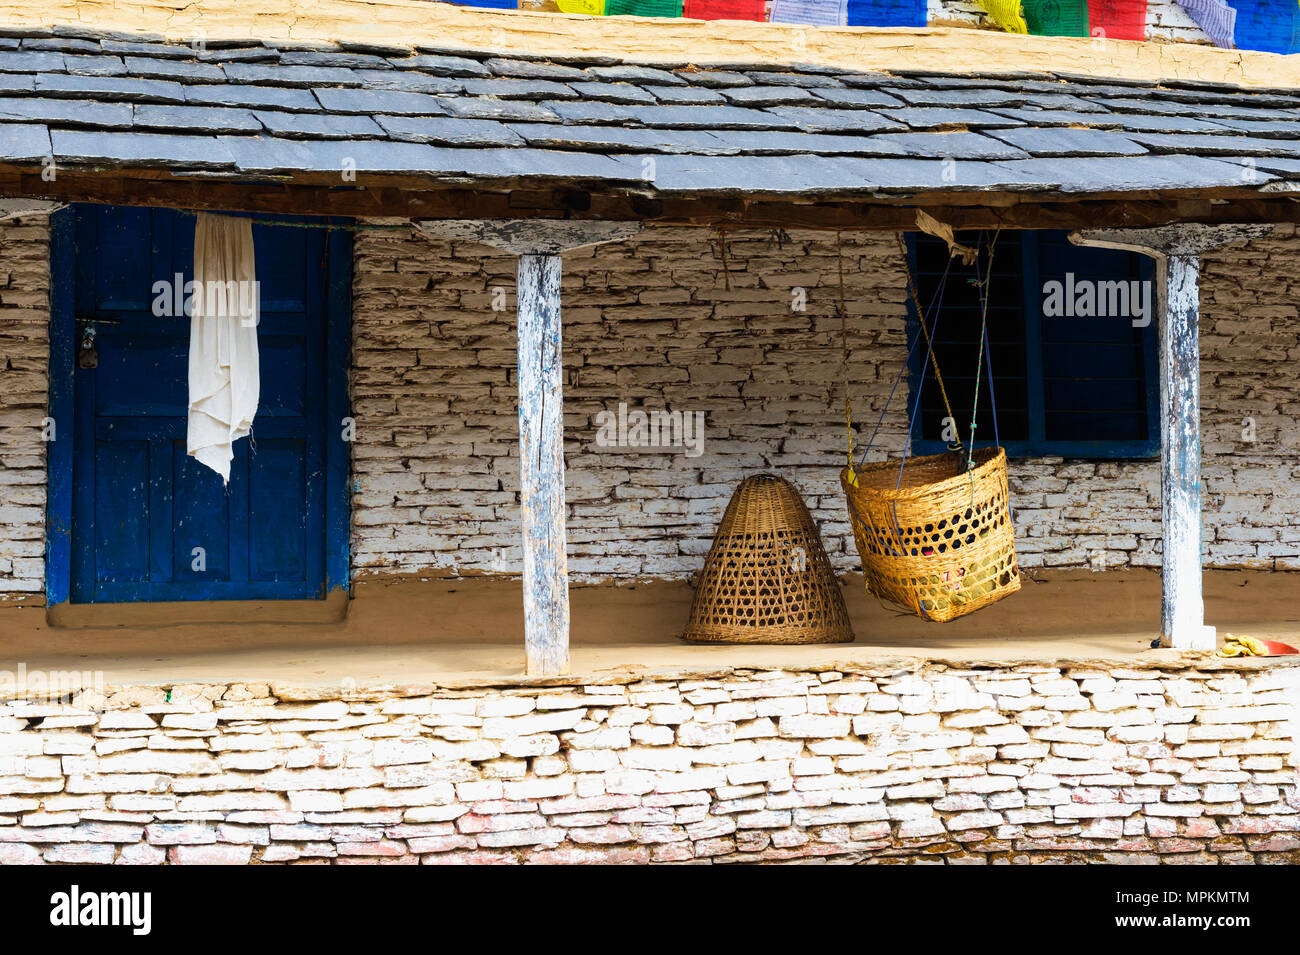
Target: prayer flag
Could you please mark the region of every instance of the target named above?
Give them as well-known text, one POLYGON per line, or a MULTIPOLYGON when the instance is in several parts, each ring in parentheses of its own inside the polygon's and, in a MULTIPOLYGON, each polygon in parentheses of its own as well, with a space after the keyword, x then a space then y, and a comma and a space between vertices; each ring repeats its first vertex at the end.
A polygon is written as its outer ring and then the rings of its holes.
POLYGON ((926 26, 926 0, 848 0, 847 24, 853 26, 926 26))
POLYGON ((1089 36, 1113 39, 1142 41, 1146 36, 1147 0, 1088 0, 1089 36))
POLYGON ((682 0, 606 0, 605 7, 606 16, 631 15, 645 17, 678 18, 682 16, 683 7, 682 0))
POLYGON ((981 0, 981 4, 995 24, 1006 32, 1025 34, 1029 32, 1022 10, 1020 0, 981 0))
POLYGON ((605 0, 555 0, 558 8, 561 12, 594 16, 603 16, 605 12, 605 0))
POLYGON ((848 0, 773 0, 771 10, 770 22, 801 24, 815 26, 839 26, 846 25, 848 21, 848 0))
POLYGON ((1216 47, 1232 48, 1237 10, 1222 0, 1177 0, 1180 4, 1216 47))
POLYGON ((1025 17, 1029 32, 1035 35, 1084 37, 1089 35, 1088 9, 1087 0, 1023 0, 1025 17))
POLYGON ((684 17, 702 20, 716 20, 720 19, 735 20, 766 21, 765 0, 684 0, 684 17))
POLYGON ((1234 38, 1236 48, 1243 49, 1288 54, 1300 52, 1300 4, 1295 0, 1230 0, 1237 11, 1234 38))

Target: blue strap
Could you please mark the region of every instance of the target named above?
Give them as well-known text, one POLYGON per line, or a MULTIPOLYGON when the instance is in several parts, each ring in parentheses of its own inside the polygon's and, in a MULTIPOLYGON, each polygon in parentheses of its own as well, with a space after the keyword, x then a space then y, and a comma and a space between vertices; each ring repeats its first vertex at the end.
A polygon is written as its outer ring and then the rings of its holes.
POLYGON ((989 386, 989 393, 995 438, 995 446, 1001 447, 998 425, 998 419, 994 377, 991 362, 991 352, 987 336, 986 326, 984 330, 985 340, 985 355, 989 386))

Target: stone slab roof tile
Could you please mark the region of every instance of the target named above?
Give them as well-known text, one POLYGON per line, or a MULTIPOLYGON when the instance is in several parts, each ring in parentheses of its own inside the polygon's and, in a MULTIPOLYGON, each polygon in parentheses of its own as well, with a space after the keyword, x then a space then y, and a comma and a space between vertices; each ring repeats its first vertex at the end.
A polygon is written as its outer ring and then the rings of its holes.
MULTIPOLYGON (((680 87, 652 86, 642 87, 623 82, 584 82, 566 84, 583 100, 603 101, 613 103, 640 104, 650 104, 663 100, 655 91, 671 89, 680 89, 680 87)), ((708 91, 685 88, 686 94, 708 91)))
POLYGON ((34 97, 0 97, 0 122, 15 122, 35 121, 50 125, 106 127, 129 129, 133 124, 132 108, 130 104, 100 102, 96 100, 47 99, 34 97))
POLYGON ((1140 156, 1149 152, 1132 139, 1113 131, 1067 127, 1040 128, 1025 126, 1020 128, 992 131, 991 135, 1024 151, 1026 156, 1045 157, 1128 156, 1140 156))
POLYGON ((883 73, 823 66, 619 60, 615 57, 518 55, 423 46, 413 51, 386 44, 269 42, 226 38, 191 47, 148 36, 102 35, 88 28, 41 30, 0 29, 0 160, 34 164, 50 154, 67 166, 162 168, 181 176, 256 178, 336 174, 346 161, 359 170, 465 184, 534 179, 626 184, 641 192, 828 196, 964 190, 1072 193, 1183 190, 1300 179, 1300 89, 1253 90, 1213 83, 1134 81, 1059 73, 947 74, 938 69, 883 73))
POLYGON ((640 83, 659 86, 672 85, 687 85, 687 80, 676 74, 665 70, 629 65, 617 65, 615 66, 594 66, 587 70, 589 78, 596 81, 609 81, 619 83, 640 83))
POLYGON ((482 63, 465 57, 431 54, 387 58, 389 62, 394 68, 416 70, 436 76, 456 76, 487 77, 492 74, 482 63))
POLYGON ((816 98, 833 104, 867 108, 878 106, 894 107, 904 105, 903 100, 877 89, 851 88, 839 89, 814 88, 811 91, 816 98))
POLYGON ((918 157, 958 160, 1008 160, 1029 158, 1031 153, 1012 144, 991 136, 968 131, 930 132, 891 134, 883 134, 875 138, 877 142, 883 142, 897 147, 900 155, 918 157))
POLYGON ((64 68, 63 54, 51 52, 29 52, 25 50, 4 51, 4 55, 0 57, 0 72, 36 73, 53 72, 62 72, 64 68))
POLYGON ((702 105, 727 102, 727 98, 719 91, 704 87, 647 85, 643 91, 650 93, 658 102, 688 105, 702 105))
POLYGON ((386 136, 385 130, 368 115, 347 115, 312 113, 298 113, 263 110, 253 114, 265 129, 273 135, 297 139, 357 139, 382 138, 386 136))
MULTIPOLYGON (((1056 190, 1067 193, 1120 193, 1132 191, 1181 190, 1237 186, 1242 184, 1242 167, 1229 162, 1188 155, 1168 156, 1147 156, 1135 157, 1089 157, 1063 162, 1058 159, 1036 158, 999 164, 1007 173, 1032 181, 1053 182, 1056 190)), ((1261 182, 1275 177, 1260 175, 1261 182)))
POLYGON ((1133 140, 1147 147, 1151 152, 1159 154, 1194 154, 1218 156, 1226 155, 1249 156, 1300 156, 1300 138, 1289 139, 1253 137, 1234 135, 1229 130, 1227 135, 1135 133, 1131 134, 1133 140))
POLYGON ((888 130, 904 130, 908 128, 905 124, 882 113, 863 109, 851 109, 796 107, 778 107, 768 110, 775 116, 794 124, 797 128, 809 132, 867 133, 888 130))
MULTIPOLYGON (((126 75, 128 71, 121 57, 100 55, 65 55, 63 58, 65 70, 69 73, 81 75, 110 76, 126 75)), ((168 61, 159 61, 161 67, 168 61)), ((216 72, 221 79, 220 71, 216 72)))
POLYGON ((450 116, 396 116, 378 115, 373 118, 396 141, 423 143, 452 146, 479 147, 504 147, 524 144, 524 137, 504 123, 487 119, 466 119, 450 116))
POLYGON ((233 158, 218 137, 207 135, 175 135, 150 132, 90 131, 56 129, 51 131, 52 155, 59 164, 98 166, 107 163, 116 163, 158 167, 180 165, 201 170, 235 167, 233 158))
MULTIPOLYGON (((264 127, 251 110, 225 107, 183 106, 156 104, 140 104, 133 107, 131 124, 140 129, 169 130, 175 131, 188 130, 212 134, 252 132, 261 132, 264 127)), ((101 108, 110 108, 105 104, 100 104, 101 108)))
POLYGON ((731 87, 748 86, 756 85, 754 81, 744 73, 720 70, 711 70, 693 71, 683 70, 676 74, 685 82, 695 85, 718 89, 731 87))
POLYGON ((814 94, 808 90, 793 86, 754 86, 721 88, 721 94, 732 103, 742 106, 798 105, 816 101, 814 94))
MULTIPOLYGON (((124 59, 124 71, 132 75, 150 78, 172 79, 184 82, 196 82, 217 83, 225 81, 227 75, 222 68, 212 64, 189 62, 150 56, 127 55, 124 59)), ((75 58, 67 57, 64 59, 70 63, 75 58)))
POLYGON ((287 110, 316 111, 321 109, 321 104, 309 90, 291 88, 250 86, 233 84, 217 86, 188 86, 184 88, 185 102, 192 104, 243 107, 262 107, 287 110))
POLYGON ((444 99, 443 105, 450 115, 464 118, 527 121, 553 121, 559 118, 558 112, 561 107, 572 105, 609 105, 598 104, 535 103, 530 101, 494 100, 489 98, 477 99, 452 97, 444 99))
POLYGON ((427 115, 441 115, 445 113, 443 106, 444 100, 431 94, 388 90, 319 88, 314 90, 315 97, 326 113, 371 115, 377 113, 427 115))
POLYGON ((51 145, 48 129, 43 125, 2 123, 0 127, 0 161, 15 162, 39 162, 50 155, 51 145))
POLYGON ((181 84, 169 81, 120 77, 83 76, 58 73, 42 73, 36 76, 35 92, 39 95, 69 98, 94 98, 111 102, 141 102, 156 101, 185 102, 185 91, 181 84))
POLYGON ((937 107, 909 107, 895 110, 881 110, 880 115, 897 119, 915 130, 922 130, 957 127, 996 128, 1014 127, 1026 125, 1024 121, 1010 117, 992 110, 956 109, 937 107))
POLYGON ((18 93, 35 91, 35 76, 18 74, 0 73, 0 93, 18 93))

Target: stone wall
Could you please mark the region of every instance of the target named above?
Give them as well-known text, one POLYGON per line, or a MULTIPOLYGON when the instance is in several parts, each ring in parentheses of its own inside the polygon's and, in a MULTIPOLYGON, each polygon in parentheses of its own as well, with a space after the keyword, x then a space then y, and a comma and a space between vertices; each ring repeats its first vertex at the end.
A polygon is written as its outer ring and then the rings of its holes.
MULTIPOLYGON (((1294 371, 1300 353, 1300 248, 1294 226, 1281 226, 1273 236, 1236 249, 1220 250, 1202 259, 1200 324, 1204 499, 1203 552, 1207 566, 1300 571, 1300 381, 1294 371)), ((1054 461, 1017 462, 1012 469, 1012 498, 1017 528, 1017 550, 1024 566, 1159 566, 1161 540, 1159 462, 1054 461)))
MULTIPOLYGON (((745 232, 722 239, 707 230, 655 229, 639 238, 564 256, 563 292, 569 571, 576 576, 684 576, 696 570, 736 482, 760 470, 776 470, 795 481, 821 524, 827 547, 841 568, 854 563, 838 480, 845 444, 836 243, 833 234, 745 232), (706 415, 704 450, 601 447, 597 415, 624 402, 633 409, 666 409, 706 415)), ((354 301, 354 411, 357 421, 354 563, 363 569, 518 572, 519 551, 513 258, 472 243, 436 241, 404 233, 371 232, 358 235, 354 301)), ((874 424, 904 359, 904 274, 893 235, 847 234, 842 239, 855 415, 874 424)), ((900 450, 906 432, 903 385, 876 441, 879 447, 900 450)))
MULTIPOLYGON (((790 477, 806 497, 838 569, 857 567, 836 476, 845 451, 835 238, 809 233, 738 232, 722 242, 710 231, 656 229, 634 241, 565 256, 565 349, 570 568, 576 577, 685 577, 695 572, 736 481, 762 469, 790 477), (623 402, 634 409, 704 412, 704 450, 600 447, 597 415, 623 402)), ((356 252, 353 397, 356 420, 353 554, 357 572, 517 573, 519 565, 512 261, 481 246, 432 242, 403 231, 359 233, 356 252)), ((1202 335, 1206 561, 1210 566, 1300 570, 1300 384, 1292 371, 1300 354, 1300 260, 1294 227, 1280 227, 1277 236, 1204 259, 1202 335)), ((47 403, 48 231, 43 218, 0 225, 0 599, 41 596, 44 585, 45 444, 40 430, 47 403)), ((1160 533, 1157 462, 1015 461, 1011 472, 1018 549, 1023 566, 1152 566, 1159 562, 1160 533)), ((860 442, 873 428, 904 358, 904 277, 893 236, 844 235, 850 353, 849 376, 860 442)), ((903 442, 905 381, 884 421, 875 446, 896 455, 903 442)))
POLYGON ((1297 773, 1300 668, 1253 663, 1154 668, 1119 665, 991 665, 977 670, 885 663, 859 670, 753 671, 587 685, 333 694, 245 684, 131 688, 77 693, 68 703, 0 702, 0 862, 200 863, 333 862, 455 863, 896 860, 960 863, 1088 860, 1119 862, 1300 862, 1300 794, 1297 773))
MULTIPOLYGON (((769 233, 744 232, 729 237, 725 270, 717 238, 707 231, 655 230, 630 242, 566 256, 564 296, 570 571, 577 576, 688 576, 696 571, 731 492, 740 478, 767 468, 793 479, 808 500, 835 565, 843 571, 858 567, 838 484, 844 441, 835 238, 796 231, 777 243, 769 233), (599 447, 596 414, 623 401, 630 406, 706 412, 703 455, 599 447), (806 312, 791 312, 791 289, 806 290, 806 312)), ((517 526, 512 261, 481 246, 432 242, 400 233, 362 233, 358 242, 354 396, 358 420, 355 558, 358 569, 518 572, 517 526)), ((1204 259, 1202 334, 1206 560, 1210 566, 1300 570, 1300 384, 1291 370, 1300 355, 1300 265, 1294 228, 1282 227, 1276 237, 1204 259), (1246 418, 1253 420, 1253 440, 1242 440, 1246 418)), ((1055 459, 1014 461, 1011 472, 1018 550, 1022 566, 1155 566, 1161 543, 1158 461, 1097 462, 1055 459)), ((906 354, 903 335, 905 278, 893 236, 844 236, 854 418, 869 436, 906 354)), ((875 446, 897 455, 905 430, 906 380, 884 420, 875 446)))
POLYGON ((29 598, 44 591, 46 448, 41 429, 48 402, 49 238, 46 216, 0 222, 0 600, 29 598))

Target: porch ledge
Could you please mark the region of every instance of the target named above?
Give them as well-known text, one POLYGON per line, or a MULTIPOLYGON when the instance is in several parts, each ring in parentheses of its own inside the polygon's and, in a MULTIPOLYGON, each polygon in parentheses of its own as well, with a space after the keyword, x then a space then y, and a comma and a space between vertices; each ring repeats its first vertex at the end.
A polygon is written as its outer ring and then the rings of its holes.
MULTIPOLYGON (((369 699, 471 689, 630 684, 646 680, 712 679, 751 671, 864 674, 1002 669, 1018 666, 1209 672, 1252 670, 1300 665, 1300 656, 1244 659, 1149 648, 1159 628, 1159 574, 1151 570, 1100 572, 1058 571, 1036 573, 1017 596, 953 623, 936 626, 882 607, 862 591, 860 577, 847 579, 845 591, 858 639, 853 645, 783 646, 709 646, 686 644, 678 639, 693 593, 686 582, 645 582, 616 586, 574 586, 571 674, 561 677, 529 678, 524 675, 521 583, 517 580, 493 578, 434 579, 373 577, 359 581, 345 621, 332 624, 277 623, 256 617, 232 625, 219 604, 212 604, 212 622, 157 627, 50 628, 40 608, 0 608, 0 671, 98 673, 107 689, 146 686, 258 684, 284 700, 369 699)), ((1250 571, 1209 571, 1205 581, 1207 619, 1223 633, 1258 636, 1298 644, 1300 622, 1288 619, 1286 595, 1295 593, 1297 574, 1250 571)))

